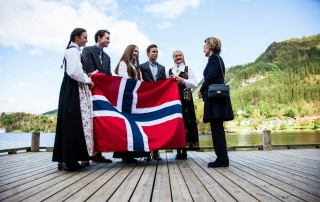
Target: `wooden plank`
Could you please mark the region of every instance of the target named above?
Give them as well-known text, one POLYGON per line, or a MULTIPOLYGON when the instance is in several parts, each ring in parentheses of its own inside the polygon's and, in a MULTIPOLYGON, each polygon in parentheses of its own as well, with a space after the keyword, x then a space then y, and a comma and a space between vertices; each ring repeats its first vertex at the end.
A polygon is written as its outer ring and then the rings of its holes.
POLYGON ((116 165, 110 169, 107 170, 101 175, 95 179, 90 183, 80 190, 64 201, 74 202, 75 201, 84 201, 86 200, 96 192, 105 184, 121 170, 126 164, 122 162, 117 161, 113 161, 115 162, 111 163, 116 165))
MULTIPOLYGON (((246 156, 251 159, 259 159, 259 161, 261 164, 270 166, 270 168, 278 169, 287 173, 291 173, 293 175, 298 175, 304 178, 320 183, 320 176, 317 176, 318 173, 312 172, 308 172, 310 171, 303 168, 304 167, 292 166, 291 164, 287 165, 288 164, 282 164, 283 160, 281 161, 275 161, 273 160, 278 158, 269 158, 264 155, 263 157, 258 156, 260 155, 254 154, 250 154, 246 153, 246 156)), ((320 167, 320 162, 319 165, 320 167)))
POLYGON ((281 177, 277 175, 273 175, 269 176, 269 172, 265 169, 258 169, 253 165, 249 162, 243 162, 241 158, 236 158, 235 155, 230 156, 230 160, 231 160, 233 164, 237 165, 237 168, 240 169, 245 172, 249 173, 254 176, 275 186, 278 188, 288 192, 297 197, 303 200, 312 201, 319 201, 319 197, 316 196, 289 184, 286 183, 278 179, 281 177))
MULTIPOLYGON (((99 167, 89 174, 74 183, 60 191, 56 190, 50 190, 51 192, 47 195, 51 197, 47 197, 44 201, 63 201, 74 195, 76 193, 90 185, 91 183, 102 175, 115 167, 119 162, 120 161, 116 161, 114 162, 109 164, 101 163, 100 162, 99 167), (53 193, 53 195, 49 195, 53 193)), ((83 171, 86 172, 88 171, 83 171)))
POLYGON ((96 187, 96 191, 97 190, 91 197, 86 200, 88 201, 92 201, 96 202, 101 201, 107 201, 114 193, 123 182, 126 178, 133 170, 136 165, 137 164, 128 164, 124 167, 117 173, 108 181, 100 187, 96 187))
POLYGON ((150 201, 151 201, 152 192, 153 190, 153 186, 156 174, 157 166, 157 161, 153 160, 152 160, 148 162, 148 164, 143 173, 130 200, 131 202, 150 201))
MULTIPOLYGON (((78 181, 105 165, 106 164, 97 164, 89 167, 80 171, 74 172, 76 173, 65 180, 57 181, 56 180, 56 179, 51 180, 42 184, 32 188, 32 189, 28 190, 28 194, 22 193, 23 194, 18 194, 16 197, 19 201, 22 200, 29 202, 40 201, 44 200, 54 194, 62 190, 78 181), (42 188, 45 187, 45 189, 42 188)), ((62 171, 60 172, 64 172, 66 171, 62 171)), ((70 174, 70 172, 67 173, 70 174)))
POLYGON ((141 176, 145 169, 147 164, 147 161, 145 161, 142 159, 141 159, 134 169, 123 182, 114 194, 107 200, 111 202, 125 201, 129 201, 139 181, 141 176))
POLYGON ((177 202, 188 201, 193 201, 192 197, 190 193, 178 166, 178 165, 175 160, 172 153, 167 153, 168 170, 169 174, 170 184, 172 196, 172 200, 177 202))
POLYGON ((287 174, 289 173, 270 167, 269 165, 265 165, 259 161, 255 161, 251 158, 249 158, 245 156, 241 156, 241 161, 243 162, 250 163, 254 168, 260 172, 262 172, 268 174, 268 175, 284 182, 290 184, 308 192, 318 196, 320 197, 320 191, 319 193, 317 189, 319 189, 320 187, 320 183, 319 183, 315 181, 304 178, 299 176, 295 173, 287 174))
POLYGON ((186 162, 187 161, 191 161, 189 158, 188 160, 178 161, 177 162, 177 163, 186 183, 187 186, 191 194, 194 201, 214 201, 214 200, 202 183, 197 177, 191 168, 190 168, 186 162))
POLYGON ((203 185, 208 191, 215 201, 224 201, 229 202, 236 201, 219 183, 206 172, 207 169, 210 170, 206 167, 204 168, 196 163, 197 157, 192 153, 194 152, 189 152, 189 158, 191 158, 191 159, 186 161, 186 162, 196 175, 203 185))
POLYGON ((152 194, 152 201, 172 201, 171 197, 171 193, 169 179, 168 169, 166 159, 166 154, 164 153, 160 153, 162 160, 157 162, 159 163, 158 164, 155 179, 154 186, 152 194))

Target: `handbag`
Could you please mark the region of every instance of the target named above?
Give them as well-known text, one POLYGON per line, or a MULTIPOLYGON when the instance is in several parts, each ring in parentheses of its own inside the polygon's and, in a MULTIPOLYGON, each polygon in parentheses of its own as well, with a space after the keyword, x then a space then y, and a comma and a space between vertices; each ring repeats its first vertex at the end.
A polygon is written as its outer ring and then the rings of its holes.
MULTIPOLYGON (((230 96, 229 93, 229 85, 227 85, 224 83, 225 84, 210 84, 208 87, 208 97, 212 99, 222 98, 226 98, 230 96)), ((223 76, 224 79, 225 77, 223 71, 219 55, 218 57, 221 69, 223 76)), ((224 80, 225 83, 225 79, 224 80)))

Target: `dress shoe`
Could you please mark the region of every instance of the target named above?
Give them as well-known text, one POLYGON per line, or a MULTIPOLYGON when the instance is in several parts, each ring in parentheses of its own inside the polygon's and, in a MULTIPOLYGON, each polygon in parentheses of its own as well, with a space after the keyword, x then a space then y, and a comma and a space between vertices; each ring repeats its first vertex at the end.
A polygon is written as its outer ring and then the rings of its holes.
POLYGON ((226 164, 220 163, 220 162, 216 160, 217 161, 211 162, 208 163, 208 167, 214 168, 221 167, 229 167, 229 163, 224 163, 226 164))
POLYGON ((58 163, 58 170, 70 171, 74 171, 77 169, 75 168, 69 163, 63 164, 65 163, 59 162, 58 163))
POLYGON ((161 161, 161 158, 159 154, 153 154, 152 159, 159 161, 161 161))
POLYGON ((176 160, 181 160, 182 159, 181 154, 179 155, 178 153, 175 157, 176 160))
POLYGON ((144 158, 144 160, 149 161, 151 161, 151 156, 148 156, 144 158))
POLYGON ((186 160, 187 158, 187 154, 182 154, 181 157, 182 160, 186 160))
POLYGON ((90 162, 88 161, 83 161, 82 160, 81 165, 87 166, 90 166, 90 162))
MULTIPOLYGON (((71 167, 73 167, 75 169, 80 169, 85 168, 85 165, 78 164, 80 163, 78 161, 76 162, 69 163, 70 165, 71 163, 71 167)), ((67 162, 67 166, 68 164, 67 162)))
POLYGON ((135 163, 138 161, 136 159, 132 158, 122 158, 122 161, 128 163, 135 163))
POLYGON ((93 156, 91 159, 92 161, 102 163, 112 163, 112 160, 104 158, 103 156, 93 156))

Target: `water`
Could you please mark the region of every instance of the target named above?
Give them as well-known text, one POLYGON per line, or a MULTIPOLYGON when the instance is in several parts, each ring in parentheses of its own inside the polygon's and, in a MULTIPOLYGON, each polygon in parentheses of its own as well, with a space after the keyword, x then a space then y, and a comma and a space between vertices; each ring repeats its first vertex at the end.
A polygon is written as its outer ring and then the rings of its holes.
MULTIPOLYGON (((311 144, 320 143, 320 131, 272 131, 272 144, 276 145, 285 144, 311 144)), ((25 147, 31 147, 31 133, 0 133, 0 150, 5 149, 25 147)), ((230 133, 226 134, 227 144, 229 146, 239 146, 258 145, 262 145, 262 133, 246 133, 244 134, 230 133)), ((55 135, 54 133, 40 133, 40 147, 53 147, 55 135)), ((210 134, 205 135, 200 135, 200 146, 212 146, 212 139, 210 134)))

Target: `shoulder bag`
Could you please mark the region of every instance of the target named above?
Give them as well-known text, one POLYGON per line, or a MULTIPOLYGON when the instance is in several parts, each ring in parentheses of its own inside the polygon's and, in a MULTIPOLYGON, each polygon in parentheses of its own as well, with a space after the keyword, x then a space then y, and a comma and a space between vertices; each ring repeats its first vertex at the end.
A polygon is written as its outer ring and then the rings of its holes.
POLYGON ((226 85, 225 82, 225 78, 222 67, 219 55, 218 57, 220 65, 224 80, 224 84, 210 84, 208 87, 208 97, 212 99, 225 98, 229 97, 229 85, 226 85))

